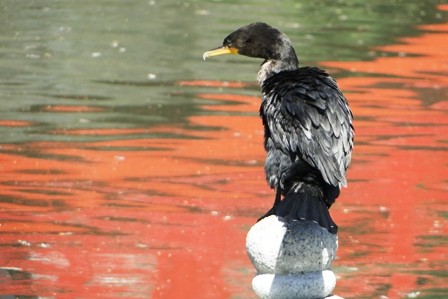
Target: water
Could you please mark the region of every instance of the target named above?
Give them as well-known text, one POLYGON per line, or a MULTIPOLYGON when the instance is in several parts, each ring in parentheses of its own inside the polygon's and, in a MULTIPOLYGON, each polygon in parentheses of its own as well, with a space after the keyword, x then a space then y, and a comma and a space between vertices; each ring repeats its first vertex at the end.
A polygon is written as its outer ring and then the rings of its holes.
POLYGON ((336 293, 346 298, 446 298, 448 293, 447 275, 447 139, 448 7, 435 1, 377 1, 367 4, 363 1, 282 1, 96 1, 92 4, 64 1, 1 1, 0 6, 0 137, 0 293, 3 298, 255 298, 250 283, 255 273, 245 254, 245 236, 252 223, 271 205, 273 195, 264 182, 261 122, 258 117, 259 91, 254 78, 260 62, 244 57, 220 57, 202 62, 202 52, 219 45, 228 32, 251 21, 263 20, 285 31, 295 43, 302 64, 323 66, 333 74, 346 94, 356 118, 355 158, 348 173, 349 185, 332 209, 332 216, 340 227, 338 259, 332 265, 339 278, 336 293))

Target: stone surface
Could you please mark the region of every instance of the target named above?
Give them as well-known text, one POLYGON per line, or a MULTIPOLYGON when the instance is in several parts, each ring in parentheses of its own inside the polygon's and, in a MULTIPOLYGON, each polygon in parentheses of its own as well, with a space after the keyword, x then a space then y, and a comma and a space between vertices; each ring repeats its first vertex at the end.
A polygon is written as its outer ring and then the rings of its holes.
POLYGON ((282 274, 291 273, 295 273, 328 270, 336 254, 338 244, 336 235, 330 233, 315 222, 309 221, 286 220, 280 217, 274 216, 270 216, 260 221, 253 226, 248 233, 246 240, 246 248, 250 259, 259 274, 270 273, 282 274))
POLYGON ((336 278, 333 272, 329 270, 312 272, 300 274, 286 274, 282 275, 274 274, 262 274, 255 276, 252 282, 252 286, 258 297, 265 299, 284 299, 317 298, 323 298, 329 296, 335 287, 336 283, 336 278))

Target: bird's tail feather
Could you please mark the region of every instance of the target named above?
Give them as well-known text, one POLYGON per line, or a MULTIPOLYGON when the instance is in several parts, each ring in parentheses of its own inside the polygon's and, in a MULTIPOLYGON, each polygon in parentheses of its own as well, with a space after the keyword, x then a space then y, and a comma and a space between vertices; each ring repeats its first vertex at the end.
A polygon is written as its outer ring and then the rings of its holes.
POLYGON ((338 230, 338 227, 332 219, 326 204, 325 204, 323 195, 319 187, 300 182, 290 189, 283 199, 272 208, 265 217, 270 215, 274 215, 286 218, 301 220, 308 220, 317 222, 322 227, 326 229, 332 234, 336 234, 338 230))

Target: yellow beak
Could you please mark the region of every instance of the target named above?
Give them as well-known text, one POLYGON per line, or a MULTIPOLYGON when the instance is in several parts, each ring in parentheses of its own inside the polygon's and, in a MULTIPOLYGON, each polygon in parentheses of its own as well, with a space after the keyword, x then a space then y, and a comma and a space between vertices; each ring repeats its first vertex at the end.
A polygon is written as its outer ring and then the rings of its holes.
POLYGON ((231 47, 224 46, 222 47, 221 47, 204 52, 203 57, 204 60, 209 57, 221 55, 230 54, 238 54, 238 49, 231 47))

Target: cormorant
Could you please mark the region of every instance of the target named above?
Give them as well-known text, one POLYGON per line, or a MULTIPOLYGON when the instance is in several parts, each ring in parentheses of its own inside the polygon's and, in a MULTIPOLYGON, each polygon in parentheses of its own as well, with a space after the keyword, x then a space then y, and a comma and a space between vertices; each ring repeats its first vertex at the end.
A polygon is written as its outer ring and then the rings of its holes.
POLYGON ((260 114, 264 127, 264 146, 267 152, 265 167, 266 179, 271 188, 276 190, 274 205, 261 219, 270 215, 311 220, 335 234, 338 228, 331 218, 328 210, 339 195, 341 186, 346 186, 346 170, 350 163, 354 137, 353 116, 346 100, 335 81, 323 70, 316 67, 300 67, 295 51, 289 38, 278 30, 264 23, 257 22, 239 28, 224 39, 222 46, 204 53, 203 58, 226 54, 236 54, 263 59, 257 78, 262 91, 262 99, 260 114))

